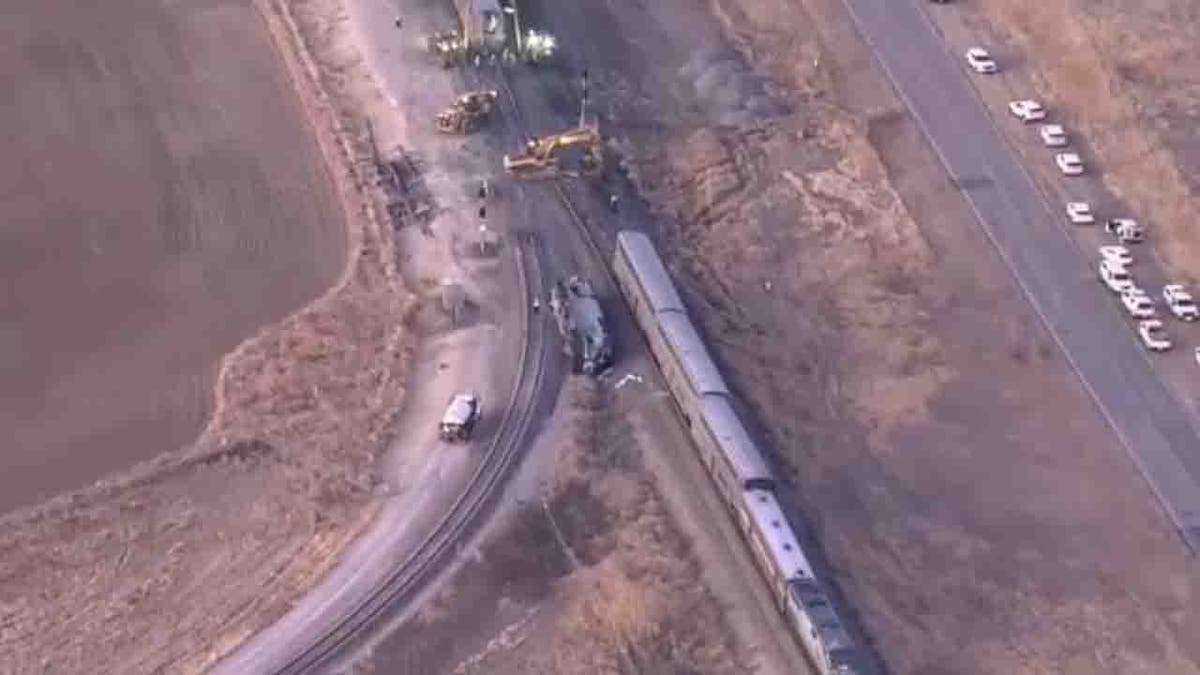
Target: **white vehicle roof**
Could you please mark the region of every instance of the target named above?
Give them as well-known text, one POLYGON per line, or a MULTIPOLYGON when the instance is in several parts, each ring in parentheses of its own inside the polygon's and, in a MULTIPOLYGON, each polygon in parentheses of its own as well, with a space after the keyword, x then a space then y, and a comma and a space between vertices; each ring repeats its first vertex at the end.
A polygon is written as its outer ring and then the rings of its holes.
POLYGON ((774 478, 761 453, 735 412, 727 397, 720 395, 705 395, 700 399, 704 417, 709 429, 716 439, 721 451, 733 469, 736 478, 744 490, 751 483, 761 486, 774 485, 774 478))
POLYGON ((813 579, 813 571, 774 495, 770 491, 756 489, 744 491, 744 500, 751 519, 760 533, 767 547, 767 553, 771 557, 787 579, 803 578, 813 579))
POLYGON ((470 394, 457 394, 452 399, 444 415, 442 420, 444 424, 465 424, 470 418, 473 413, 474 407, 475 396, 470 394))
POLYGON ((659 324, 667 343, 671 346, 682 366, 689 381, 698 396, 712 393, 729 395, 729 391, 702 340, 686 314, 675 312, 665 312, 659 315, 659 324))
POLYGON ((989 57, 989 53, 984 48, 980 47, 971 47, 966 52, 969 56, 978 57, 989 57))
POLYGON ((618 233, 617 245, 623 252, 641 283, 653 311, 657 313, 668 310, 685 311, 682 300, 651 240, 646 234, 631 230, 624 230, 618 233))

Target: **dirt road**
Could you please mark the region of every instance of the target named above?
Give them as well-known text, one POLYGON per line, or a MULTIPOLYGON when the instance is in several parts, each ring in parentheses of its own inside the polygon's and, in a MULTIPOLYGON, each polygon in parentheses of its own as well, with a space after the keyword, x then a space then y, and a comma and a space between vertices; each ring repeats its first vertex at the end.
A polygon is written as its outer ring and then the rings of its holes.
POLYGON ((0 250, 0 424, 6 440, 0 458, 0 512, 27 505, 192 442, 209 415, 218 358, 265 323, 279 319, 328 287, 343 266, 346 224, 289 81, 254 10, 244 1, 170 5, 140 0, 116 7, 53 1, 8 3, 0 33, 0 77, 7 85, 0 103, 0 120, 8 131, 0 137, 0 209, 4 213, 0 250))

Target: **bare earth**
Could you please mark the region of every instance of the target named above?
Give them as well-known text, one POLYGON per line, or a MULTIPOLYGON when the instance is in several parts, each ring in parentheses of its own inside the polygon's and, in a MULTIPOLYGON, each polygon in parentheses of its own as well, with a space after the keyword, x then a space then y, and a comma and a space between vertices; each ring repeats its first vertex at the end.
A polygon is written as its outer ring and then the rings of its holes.
POLYGON ((0 421, 5 443, 0 454, 0 513, 30 505, 192 442, 209 417, 218 359, 265 323, 275 321, 315 297, 335 280, 344 261, 345 221, 303 114, 260 21, 246 1, 171 6, 138 0, 119 9, 55 1, 7 3, 0 41, 0 77, 6 84, 0 114, 8 131, 0 140, 3 229, 0 248, 0 421))
MULTIPOLYGON (((351 95, 335 80, 310 76, 354 67, 354 61, 325 42, 313 45, 325 68, 321 72, 305 52, 295 52, 288 24, 264 3, 266 23, 308 112, 349 226, 348 261, 338 284, 309 307, 261 331, 222 362, 212 422, 193 448, 159 457, 132 472, 4 519, 0 548, 0 672, 95 673, 198 672, 279 615, 335 562, 340 552, 372 514, 374 454, 386 445, 389 423, 401 401, 412 339, 404 324, 411 311, 411 297, 396 275, 389 226, 378 219, 356 159, 367 156, 360 125, 340 104, 351 95), (318 95, 318 85, 332 96, 318 95)), ((243 8, 240 19, 250 25, 261 19, 243 8)), ((228 44, 231 32, 212 44, 228 44)))

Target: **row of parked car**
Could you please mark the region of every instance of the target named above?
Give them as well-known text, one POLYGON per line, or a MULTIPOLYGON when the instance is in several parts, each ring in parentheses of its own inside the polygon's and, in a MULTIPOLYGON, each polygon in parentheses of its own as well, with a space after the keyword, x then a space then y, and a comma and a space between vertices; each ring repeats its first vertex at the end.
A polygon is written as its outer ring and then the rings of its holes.
MULTIPOLYGON (((1157 308, 1151 296, 1134 282, 1130 267, 1133 263, 1133 255, 1125 245, 1143 242, 1145 234, 1143 228, 1136 220, 1128 218, 1109 218, 1104 221, 1104 229, 1119 243, 1099 247, 1098 271, 1101 282, 1119 297, 1126 312, 1137 321, 1137 332, 1143 345, 1151 351, 1166 351, 1174 346, 1167 334, 1163 321, 1157 318, 1157 308)), ((1200 316, 1195 300, 1182 284, 1170 283, 1161 288, 1162 301, 1173 316, 1183 321, 1196 321, 1200 316)), ((1042 122, 1047 118, 1046 107, 1034 100, 1026 99, 1009 102, 1010 114, 1025 123, 1042 122)), ((980 47, 971 47, 964 55, 970 68, 977 73, 992 74, 1000 70, 988 51, 980 47)), ((1050 148, 1066 148, 1071 144, 1066 131, 1061 124, 1040 124, 1039 135, 1044 145, 1050 148)), ((1065 176, 1079 176, 1085 173, 1084 163, 1076 152, 1059 151, 1054 154, 1055 165, 1065 176)), ((1076 225, 1093 225, 1097 219, 1089 203, 1080 201, 1070 201, 1065 204, 1068 221, 1076 225)), ((1200 365, 1200 347, 1195 347, 1194 357, 1200 365)))

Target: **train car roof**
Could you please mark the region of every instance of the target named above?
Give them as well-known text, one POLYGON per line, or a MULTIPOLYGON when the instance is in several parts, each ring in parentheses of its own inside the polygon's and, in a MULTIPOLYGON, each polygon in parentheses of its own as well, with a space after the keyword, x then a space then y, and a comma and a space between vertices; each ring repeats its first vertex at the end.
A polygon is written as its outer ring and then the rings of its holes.
POLYGON ((657 315, 660 327, 665 338, 674 351, 695 393, 699 396, 707 394, 721 394, 728 395, 729 391, 719 371, 710 356, 701 338, 686 314, 675 312, 666 312, 657 315))
POLYGON ((715 437, 722 452, 732 466, 739 484, 745 489, 753 484, 759 487, 774 487, 774 478, 761 453, 738 417, 727 397, 720 395, 706 395, 701 397, 701 404, 706 424, 715 437))
POLYGON ((752 519, 766 544, 769 554, 788 580, 799 579, 813 580, 813 570, 798 542, 775 497, 770 491, 756 489, 744 491, 744 501, 752 519))
POLYGON ((798 579, 789 583, 789 593, 795 603, 803 608, 809 616, 826 652, 830 654, 837 653, 843 658, 854 655, 855 646, 844 626, 832 606, 827 596, 813 579, 798 579))
POLYGON ((681 298, 652 242, 648 236, 643 233, 631 230, 623 230, 618 233, 618 248, 623 251, 646 294, 652 310, 656 312, 671 310, 682 312, 686 310, 681 298))

